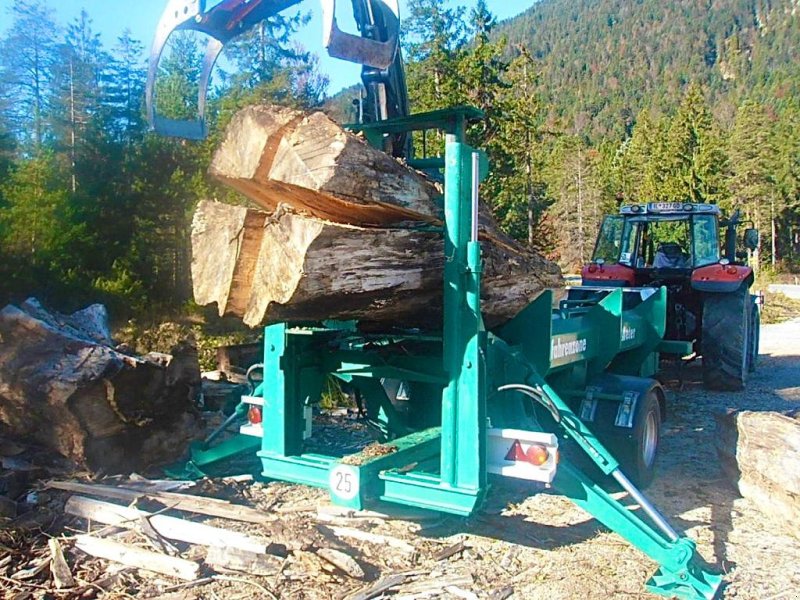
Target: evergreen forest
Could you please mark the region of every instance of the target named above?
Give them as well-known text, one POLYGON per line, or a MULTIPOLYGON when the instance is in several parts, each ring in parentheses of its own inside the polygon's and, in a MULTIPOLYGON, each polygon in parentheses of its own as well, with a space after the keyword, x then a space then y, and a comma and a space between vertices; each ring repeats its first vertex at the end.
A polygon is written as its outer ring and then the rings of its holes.
MULTIPOLYGON (((484 110, 487 118, 469 131, 471 142, 487 150, 494 168, 481 193, 508 234, 556 258, 568 272, 590 257, 600 218, 623 203, 665 200, 720 203, 725 211, 739 210, 762 230, 761 247, 754 258, 763 271, 795 270, 800 264, 800 9, 797 0, 674 0, 542 0, 514 19, 498 23, 482 0, 469 10, 430 0, 409 0, 404 18, 403 48, 413 111, 470 103, 484 110)), ((144 115, 145 43, 122 30, 114 47, 105 48, 88 12, 68 24, 56 23, 46 0, 21 0, 10 7, 11 26, 0 41, 0 302, 34 295, 64 311, 93 302, 106 302, 116 318, 186 311, 191 302, 189 230, 194 205, 203 197, 242 203, 242 199, 209 179, 206 169, 221 132, 236 109, 255 102, 281 103, 308 109, 322 106, 340 120, 351 120, 356 86, 328 98, 328 80, 319 70, 315 55, 294 42, 293 35, 308 17, 303 13, 290 13, 266 21, 231 44, 215 76, 210 98, 211 134, 203 143, 164 138, 149 131, 144 115)), ((178 34, 162 64, 157 91, 160 113, 180 119, 193 115, 203 49, 195 38, 178 34)))

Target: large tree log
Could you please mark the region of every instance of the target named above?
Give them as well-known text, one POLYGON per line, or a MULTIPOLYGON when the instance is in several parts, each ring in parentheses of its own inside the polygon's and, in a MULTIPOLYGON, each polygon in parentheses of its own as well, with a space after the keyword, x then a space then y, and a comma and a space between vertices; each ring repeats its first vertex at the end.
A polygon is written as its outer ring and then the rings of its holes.
POLYGON ((107 328, 103 324, 106 309, 97 305, 69 316, 49 312, 32 298, 18 306, 9 305, 0 312, 0 421, 11 435, 33 439, 90 469, 117 472, 138 470, 175 460, 183 453, 189 441, 201 433, 199 416, 193 408, 192 396, 200 382, 196 348, 186 343, 173 356, 155 355, 139 358, 126 355, 114 350, 107 328))
MULTIPOLYGON (((365 228, 332 223, 282 210, 271 215, 250 209, 203 201, 194 215, 192 237, 193 255, 192 266, 195 300, 202 305, 217 303, 220 313, 241 317, 250 326, 279 321, 317 321, 327 319, 354 319, 394 325, 437 326, 441 324, 444 256, 442 233, 418 228, 365 228)), ((510 245, 485 241, 483 245, 482 305, 485 322, 491 327, 512 317, 544 289, 561 286, 561 277, 558 267, 538 255, 510 245)))
POLYGON ((800 538, 800 419, 775 412, 756 412, 744 411, 717 415, 717 451, 724 471, 738 487, 740 494, 754 502, 762 512, 774 518, 796 536, 800 538))
POLYGON ((357 136, 346 131, 320 111, 309 115, 290 109, 271 106, 250 106, 236 114, 226 131, 224 140, 214 155, 209 171, 222 182, 239 191, 271 213, 281 204, 288 204, 300 212, 326 220, 341 223, 382 225, 408 220, 437 220, 442 211, 436 200, 441 194, 434 184, 385 153, 374 148, 357 136))

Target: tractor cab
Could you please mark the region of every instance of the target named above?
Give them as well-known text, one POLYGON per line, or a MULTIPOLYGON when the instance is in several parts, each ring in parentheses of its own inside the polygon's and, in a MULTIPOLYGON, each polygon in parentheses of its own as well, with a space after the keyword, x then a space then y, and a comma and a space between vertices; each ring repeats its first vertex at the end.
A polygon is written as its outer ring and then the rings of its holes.
MULTIPOLYGON (((723 218, 717 205, 673 202, 653 202, 647 204, 622 206, 619 214, 606 217, 602 223, 591 262, 582 269, 582 286, 569 290, 569 299, 574 302, 589 301, 609 288, 621 287, 638 288, 667 287, 667 316, 665 340, 691 343, 694 355, 703 357, 704 375, 707 386, 714 389, 741 389, 749 372, 755 368, 758 351, 759 312, 756 296, 749 292, 755 277, 747 261, 748 253, 758 247, 758 232, 752 228, 745 229, 739 241, 736 232, 743 223, 737 210, 730 218, 723 218), (737 251, 737 241, 743 248, 737 251)), ((661 352, 683 354, 679 344, 661 352)))
POLYGON ((720 224, 720 211, 716 205, 680 203, 651 203, 646 205, 623 206, 619 214, 606 217, 600 230, 591 263, 583 269, 582 278, 585 284, 600 284, 610 286, 643 286, 690 278, 694 269, 718 263, 721 259, 719 230, 720 224))

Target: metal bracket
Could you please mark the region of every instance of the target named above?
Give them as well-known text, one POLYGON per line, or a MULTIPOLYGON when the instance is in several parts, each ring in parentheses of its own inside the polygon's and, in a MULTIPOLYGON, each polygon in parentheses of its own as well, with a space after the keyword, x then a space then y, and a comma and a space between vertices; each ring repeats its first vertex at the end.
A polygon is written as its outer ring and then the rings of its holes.
POLYGON ((582 401, 580 406, 579 417, 583 422, 593 422, 596 416, 598 401, 594 396, 594 394, 601 391, 600 387, 590 386, 585 389, 585 397, 582 401))
POLYGON ((640 396, 640 392, 631 391, 623 392, 623 400, 618 409, 615 421, 615 426, 632 429, 634 420, 636 407, 640 396))

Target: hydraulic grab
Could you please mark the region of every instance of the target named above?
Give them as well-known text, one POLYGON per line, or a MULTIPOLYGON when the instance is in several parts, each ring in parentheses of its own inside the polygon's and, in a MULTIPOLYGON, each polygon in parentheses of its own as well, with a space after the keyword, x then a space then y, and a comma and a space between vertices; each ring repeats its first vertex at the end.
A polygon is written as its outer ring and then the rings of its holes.
MULTIPOLYGON (((215 3, 204 0, 170 0, 160 20, 151 50, 146 88, 146 106, 149 122, 156 131, 164 135, 193 139, 203 139, 208 134, 206 117, 207 97, 212 71, 225 45, 266 19, 299 4, 303 0, 223 0, 215 3), (158 112, 157 85, 161 58, 172 34, 181 31, 195 31, 209 36, 200 72, 196 119, 178 120, 165 117, 158 112)), ((362 79, 367 92, 362 111, 364 123, 408 116, 408 99, 399 44, 399 9, 397 0, 352 0, 353 15, 360 35, 349 34, 339 29, 336 18, 336 0, 321 0, 323 19, 323 44, 330 56, 362 65, 362 79)), ((405 154, 405 137, 393 136, 390 140, 392 153, 398 156, 405 154)))

